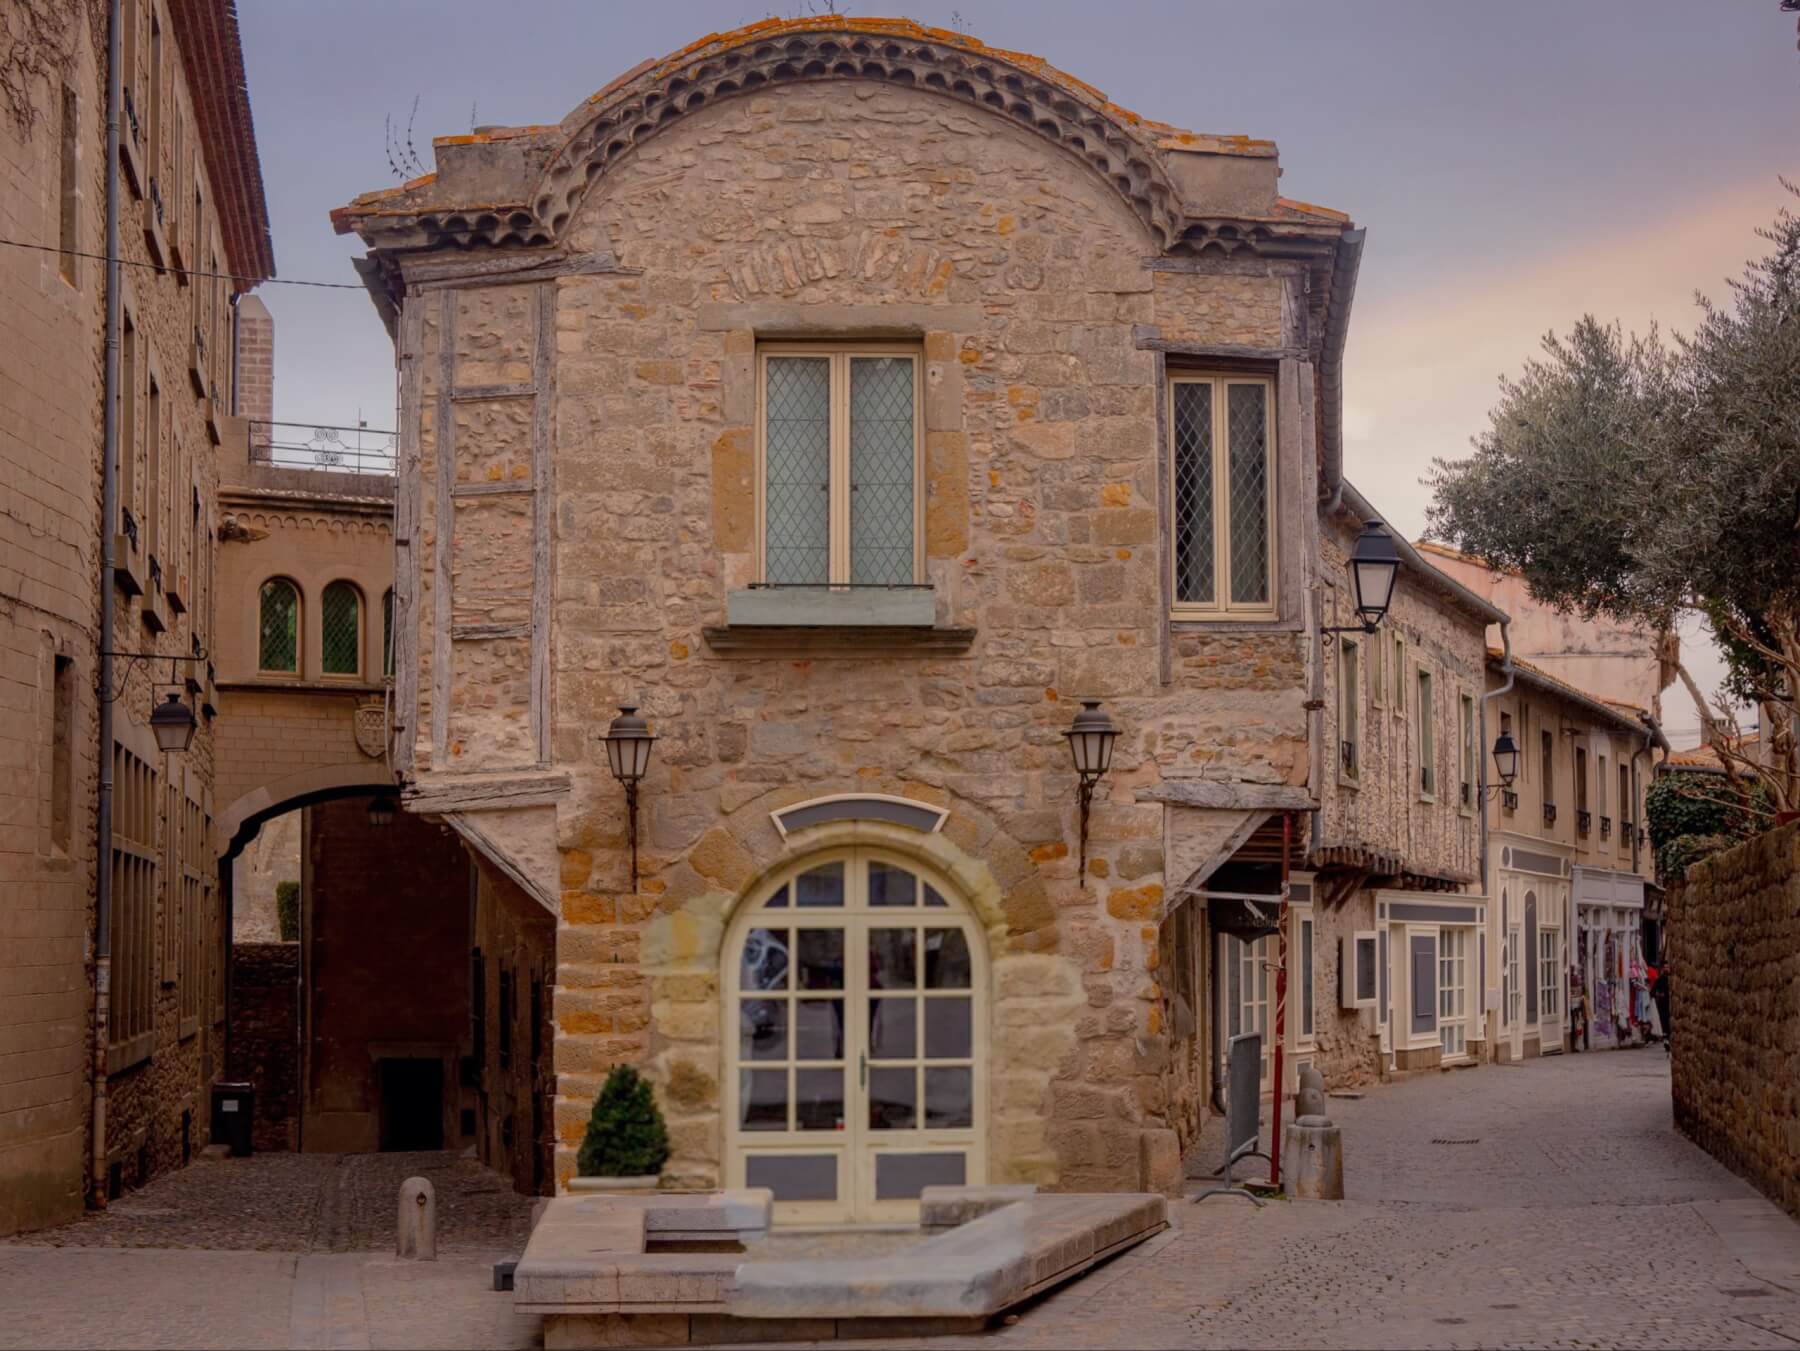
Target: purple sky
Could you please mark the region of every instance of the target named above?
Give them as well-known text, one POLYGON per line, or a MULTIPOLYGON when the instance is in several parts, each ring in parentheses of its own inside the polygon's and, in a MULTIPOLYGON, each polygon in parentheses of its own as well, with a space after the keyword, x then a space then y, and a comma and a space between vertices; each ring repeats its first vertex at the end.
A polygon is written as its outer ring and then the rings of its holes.
MULTIPOLYGON (((1770 0, 1571 0, 1189 3, 962 0, 958 3, 839 7, 853 13, 896 13, 1041 56, 1144 115, 1199 131, 1250 134, 1279 142, 1285 194, 1348 211, 1369 233, 1350 336, 1346 405, 1348 475, 1405 531, 1418 532, 1427 495, 1417 482, 1433 454, 1460 454, 1483 423, 1500 373, 1515 370, 1543 333, 1590 311, 1636 326, 1686 327, 1696 287, 1716 295, 1760 244, 1753 234, 1785 201, 1775 176, 1800 177, 1800 66, 1795 19, 1770 0)), ((465 0, 259 0, 239 6, 280 275, 348 282, 359 242, 332 235, 326 212, 362 191, 392 185, 382 129, 388 115, 403 125, 417 94, 416 140, 429 167, 429 139, 487 124, 553 122, 618 73, 711 31, 815 8, 801 3, 469 3, 465 0)), ((354 292, 271 286, 261 293, 276 318, 276 417, 392 426, 392 351, 367 299, 354 292)), ((1678 689, 1665 696, 1673 732, 1697 724, 1678 689)), ((1713 663, 1701 661, 1695 675, 1710 687, 1713 663)))

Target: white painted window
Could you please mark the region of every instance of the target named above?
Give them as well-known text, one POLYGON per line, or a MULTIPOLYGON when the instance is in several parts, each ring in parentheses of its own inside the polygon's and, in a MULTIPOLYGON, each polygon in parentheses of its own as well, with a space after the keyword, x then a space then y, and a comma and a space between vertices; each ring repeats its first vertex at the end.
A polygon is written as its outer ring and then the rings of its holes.
POLYGON ((1559 954, 1560 929, 1543 928, 1538 931, 1539 1014, 1542 1022, 1551 1024, 1560 1020, 1561 1006, 1562 967, 1559 954))
POLYGON ((1462 928, 1445 927, 1440 930, 1438 946, 1438 1025, 1443 1055, 1448 1058, 1467 1054, 1467 956, 1469 931, 1462 928))
POLYGON ((768 347, 760 352, 758 515, 762 581, 772 585, 909 585, 919 583, 923 516, 920 494, 921 417, 917 350, 868 344, 844 349, 809 346, 768 347))
POLYGON ((1183 375, 1170 378, 1168 420, 1171 431, 1170 490, 1174 613, 1179 617, 1272 617, 1275 612, 1275 493, 1272 380, 1252 376, 1183 375))
POLYGON ((1374 1006, 1377 999, 1378 959, 1377 934, 1373 931, 1357 931, 1347 939, 1340 938, 1339 971, 1340 1007, 1347 1010, 1374 1006))

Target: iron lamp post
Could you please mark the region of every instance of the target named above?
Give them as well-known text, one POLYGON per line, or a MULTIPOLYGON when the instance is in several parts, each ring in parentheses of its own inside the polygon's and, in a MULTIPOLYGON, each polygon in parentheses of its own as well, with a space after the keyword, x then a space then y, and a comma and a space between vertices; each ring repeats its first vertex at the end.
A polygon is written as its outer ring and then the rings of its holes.
POLYGON ((1520 752, 1509 731, 1502 730, 1497 737, 1492 750, 1500 783, 1503 788, 1510 788, 1516 777, 1518 771, 1520 752))
POLYGON ((1085 862, 1091 801, 1095 785, 1109 769, 1119 730, 1101 709, 1101 701, 1083 699, 1081 710, 1065 733, 1079 779, 1078 795, 1079 811, 1079 847, 1078 880, 1084 889, 1086 884, 1085 862))
POLYGON ((619 706, 619 715, 613 719, 601 740, 605 743, 611 772, 625 789, 631 850, 631 887, 634 894, 638 887, 638 787, 647 770, 655 740, 645 720, 637 714, 636 706, 619 706))
POLYGON ((193 739, 197 724, 194 713, 183 700, 180 691, 169 691, 165 701, 154 708, 149 720, 150 727, 161 750, 166 753, 181 753, 188 749, 193 739))

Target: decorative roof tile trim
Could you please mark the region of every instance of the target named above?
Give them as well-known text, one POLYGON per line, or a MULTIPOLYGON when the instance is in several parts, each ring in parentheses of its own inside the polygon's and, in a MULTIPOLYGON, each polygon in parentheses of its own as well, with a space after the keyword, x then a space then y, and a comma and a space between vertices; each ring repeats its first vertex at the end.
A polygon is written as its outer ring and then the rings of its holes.
POLYGON ((237 288, 248 292, 257 282, 276 276, 271 230, 246 78, 235 0, 170 0, 172 29, 186 68, 188 88, 216 204, 229 271, 242 280, 237 288))
MULTIPOLYGON (((1155 125, 1104 100, 1104 95, 1034 57, 988 48, 974 40, 904 21, 822 17, 798 21, 769 21, 701 40, 585 106, 585 114, 546 167, 531 197, 531 213, 550 239, 559 234, 592 183, 614 162, 663 128, 711 103, 785 84, 848 78, 870 79, 935 92, 1005 117, 1060 146, 1099 173, 1167 250, 1182 236, 1179 195, 1156 153, 1155 125)), ((495 242, 549 242, 520 236, 495 242)))

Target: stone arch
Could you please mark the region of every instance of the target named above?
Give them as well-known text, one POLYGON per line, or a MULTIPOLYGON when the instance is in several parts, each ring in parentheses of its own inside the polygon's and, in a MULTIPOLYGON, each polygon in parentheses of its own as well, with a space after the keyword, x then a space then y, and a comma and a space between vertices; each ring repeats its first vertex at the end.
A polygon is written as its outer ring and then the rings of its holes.
MULTIPOLYGON (((950 810, 941 830, 927 833, 880 820, 836 820, 780 834, 770 812, 820 796, 822 785, 777 789, 741 805, 694 843, 672 875, 664 907, 643 929, 640 956, 648 978, 650 1040, 647 1070, 662 1090, 676 1149, 666 1176, 680 1185, 720 1186, 725 1148, 721 1077, 726 1066, 720 966, 733 918, 769 876, 826 850, 860 846, 916 861, 951 885, 987 937, 994 1078, 987 1132, 988 1180, 1054 1183, 1060 1167, 1047 1137, 1050 1079, 1079 1051, 1075 1022, 1086 1001, 1079 960, 1058 950, 1054 911, 1030 855, 977 804, 923 785, 874 782, 856 785, 858 791, 892 794, 950 810)), ((560 1093, 580 1088, 578 1073, 560 1093)))
POLYGON ((226 865, 241 851, 264 821, 300 807, 338 798, 394 791, 394 783, 379 762, 318 766, 293 773, 248 792, 229 805, 218 818, 216 837, 221 865, 226 865))
POLYGON ((1126 204, 1165 251, 1179 241, 1183 227, 1180 197, 1157 153, 1156 138, 1169 130, 1110 104, 1100 92, 1036 58, 987 47, 965 36, 904 21, 824 16, 811 20, 767 21, 703 40, 659 62, 647 63, 593 96, 561 123, 567 138, 546 163, 528 200, 531 214, 515 212, 502 231, 499 219, 428 221, 441 232, 473 229, 502 243, 544 244, 558 238, 593 185, 636 147, 706 106, 785 85, 840 80, 870 81, 939 95, 1021 128, 1083 164, 1126 204))

